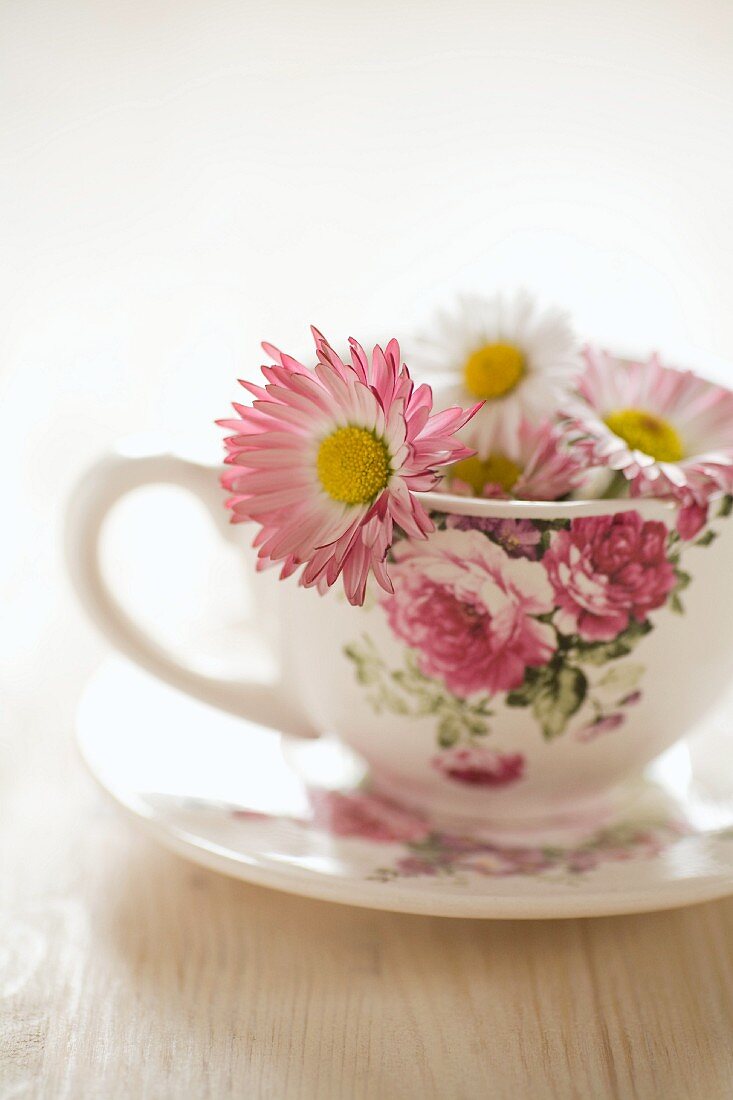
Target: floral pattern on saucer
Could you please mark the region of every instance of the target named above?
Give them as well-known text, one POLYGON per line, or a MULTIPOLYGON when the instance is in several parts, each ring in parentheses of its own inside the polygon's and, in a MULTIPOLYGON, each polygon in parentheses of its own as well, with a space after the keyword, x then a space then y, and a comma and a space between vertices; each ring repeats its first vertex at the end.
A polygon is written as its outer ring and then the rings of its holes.
POLYGON ((407 846, 408 852, 389 866, 377 869, 371 877, 382 882, 398 878, 433 876, 453 876, 461 872, 487 877, 521 876, 536 876, 555 872, 576 875, 588 872, 605 863, 658 857, 672 841, 684 834, 684 828, 673 822, 636 826, 628 822, 598 832, 581 844, 568 848, 549 846, 508 846, 456 834, 437 832, 407 846))
MULTIPOLYGON (((503 844, 467 834, 436 829, 427 819, 377 795, 361 789, 350 792, 310 790, 311 817, 286 818, 291 823, 323 832, 335 838, 366 841, 375 844, 401 846, 402 850, 390 863, 375 867, 366 877, 373 881, 389 882, 396 879, 426 877, 451 877, 467 873, 483 877, 536 876, 554 873, 577 875, 586 873, 605 863, 656 858, 673 842, 689 832, 682 822, 669 820, 647 821, 642 823, 622 822, 595 832, 585 840, 569 847, 536 844, 532 845, 503 844)), ((243 820, 262 820, 268 816, 236 809, 233 816, 243 820)))

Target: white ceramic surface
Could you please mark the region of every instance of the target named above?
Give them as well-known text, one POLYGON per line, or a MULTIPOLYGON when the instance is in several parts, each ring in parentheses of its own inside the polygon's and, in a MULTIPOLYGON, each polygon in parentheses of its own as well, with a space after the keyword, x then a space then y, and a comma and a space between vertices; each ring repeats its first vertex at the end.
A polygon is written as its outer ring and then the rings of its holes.
POLYGON ((733 893, 733 778, 710 762, 729 750, 728 724, 721 718, 688 746, 676 746, 631 791, 623 815, 563 847, 555 838, 478 835, 440 830, 357 789, 364 770, 358 759, 332 740, 292 741, 196 702, 118 659, 108 662, 88 685, 78 715, 78 741, 85 761, 99 783, 131 819, 161 843, 195 862, 245 880, 307 896, 367 907, 446 916, 498 918, 576 917, 664 909, 733 893))

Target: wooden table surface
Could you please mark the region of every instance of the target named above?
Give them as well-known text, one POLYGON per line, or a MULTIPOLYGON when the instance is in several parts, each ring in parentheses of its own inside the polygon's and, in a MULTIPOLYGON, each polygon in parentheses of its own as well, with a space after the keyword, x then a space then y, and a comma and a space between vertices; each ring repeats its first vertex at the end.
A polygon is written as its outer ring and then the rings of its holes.
POLYGON ((733 899, 659 914, 551 922, 480 922, 387 914, 308 900, 233 881, 187 863, 139 835, 103 800, 77 760, 72 738, 74 708, 84 680, 104 650, 68 603, 29 667, 37 674, 3 681, 1 827, 3 864, 0 951, 0 1099, 38 1097, 48 1100, 203 1098, 376 1098, 612 1098, 730 1100, 733 1084, 733 899))

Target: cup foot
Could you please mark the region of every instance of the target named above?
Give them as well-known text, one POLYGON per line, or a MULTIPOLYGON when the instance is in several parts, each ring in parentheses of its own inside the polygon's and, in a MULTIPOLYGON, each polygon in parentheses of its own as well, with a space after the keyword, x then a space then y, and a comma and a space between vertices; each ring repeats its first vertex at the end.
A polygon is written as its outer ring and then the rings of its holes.
POLYGON ((627 811, 639 789, 640 779, 633 779, 620 786, 569 801, 559 802, 526 812, 476 814, 455 812, 426 799, 415 796, 400 783, 383 774, 370 771, 365 784, 371 792, 428 819, 437 831, 468 834, 489 841, 496 840, 504 844, 558 846, 574 845, 608 827, 627 811))

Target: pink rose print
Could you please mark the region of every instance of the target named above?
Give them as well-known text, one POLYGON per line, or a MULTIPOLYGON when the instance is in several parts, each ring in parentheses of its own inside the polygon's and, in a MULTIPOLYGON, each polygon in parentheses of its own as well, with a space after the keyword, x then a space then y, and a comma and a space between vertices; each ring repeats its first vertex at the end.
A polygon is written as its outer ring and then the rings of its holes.
POLYGON ((498 787, 513 783, 522 777, 525 767, 525 759, 521 753, 505 754, 481 747, 461 747, 448 750, 433 758, 432 765, 447 778, 457 782, 473 786, 498 787))
POLYGON ((559 630, 568 634, 578 633, 586 641, 610 641, 629 626, 630 619, 645 623, 649 612, 663 605, 675 584, 674 568, 666 558, 667 527, 660 521, 643 521, 638 512, 629 511, 610 515, 574 519, 569 530, 556 531, 543 561, 553 586, 559 609, 555 622, 559 630))
POLYGON ((338 837, 354 837, 380 842, 392 842, 413 843, 423 839, 429 834, 429 827, 422 818, 378 796, 357 791, 346 794, 334 791, 313 789, 309 794, 313 816, 312 822, 317 827, 338 837))
POLYGON ((418 663, 424 675, 441 679, 451 692, 463 698, 480 691, 491 693, 510 690, 522 684, 526 667, 544 665, 556 649, 556 636, 551 627, 533 617, 553 610, 553 594, 541 563, 512 558, 478 531, 445 530, 437 532, 426 542, 404 541, 394 546, 391 574, 395 592, 381 601, 394 634, 419 653, 418 663))

